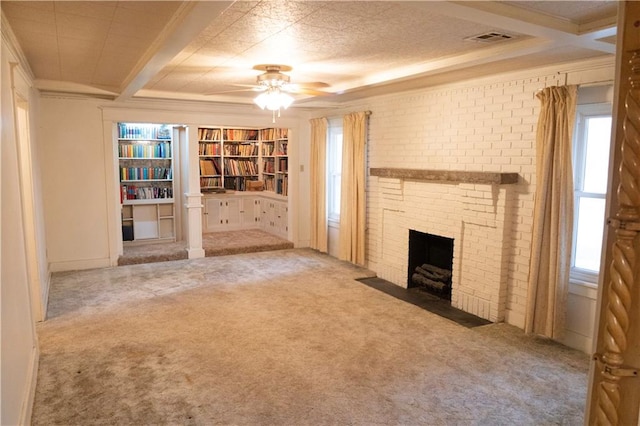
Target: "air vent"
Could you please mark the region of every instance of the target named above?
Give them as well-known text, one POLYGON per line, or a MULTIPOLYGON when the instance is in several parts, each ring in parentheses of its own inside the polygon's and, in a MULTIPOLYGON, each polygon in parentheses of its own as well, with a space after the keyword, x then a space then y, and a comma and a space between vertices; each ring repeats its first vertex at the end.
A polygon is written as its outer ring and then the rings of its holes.
POLYGON ((491 43, 500 41, 509 40, 515 38, 515 36, 507 34, 496 32, 489 32, 470 37, 465 38, 465 40, 470 41, 480 42, 487 43, 491 43))

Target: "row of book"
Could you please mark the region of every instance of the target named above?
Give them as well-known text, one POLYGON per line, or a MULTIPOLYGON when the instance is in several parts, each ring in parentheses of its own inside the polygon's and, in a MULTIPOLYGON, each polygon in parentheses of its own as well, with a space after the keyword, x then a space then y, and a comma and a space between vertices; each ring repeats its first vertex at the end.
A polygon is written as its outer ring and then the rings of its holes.
POLYGON ((202 128, 198 128, 198 139, 200 140, 219 141, 221 138, 221 129, 202 128))
POLYGON ((273 161, 264 161, 263 166, 263 172, 266 173, 275 173, 275 162, 273 161))
POLYGON ((252 129, 224 129, 224 133, 221 128, 198 128, 198 139, 201 141, 219 141, 223 138, 226 140, 244 141, 251 140, 258 140, 258 136, 263 140, 288 139, 288 128, 271 128, 258 130, 252 129))
POLYGON ((124 158, 171 158, 171 144, 168 142, 160 142, 162 143, 144 144, 129 144, 127 143, 119 145, 119 157, 124 158))
POLYGON ((275 180, 273 176, 265 176, 263 177, 264 181, 264 189, 267 191, 275 191, 275 180))
POLYGON ((272 143, 263 143, 262 146, 262 155, 265 156, 273 156, 274 150, 274 144, 272 143))
POLYGON ((221 187, 222 182, 220 177, 204 177, 200 178, 200 187, 203 188, 208 188, 221 187))
POLYGON ((248 129, 224 129, 223 136, 224 140, 239 141, 243 141, 258 140, 259 132, 258 130, 248 129))
POLYGON ((151 124, 123 123, 118 123, 118 133, 120 139, 134 139, 138 140, 151 139, 171 139, 171 126, 167 125, 151 124))
POLYGON ((242 159, 234 160, 236 159, 224 159, 225 174, 234 175, 258 175, 258 167, 256 162, 252 160, 242 159))
POLYGON ((225 144, 224 147, 224 155, 245 156, 258 156, 258 144, 225 144))
POLYGON ((285 173, 288 171, 288 159, 284 158, 283 158, 279 160, 279 170, 277 171, 285 173))
POLYGON ((261 129, 261 140, 267 140, 284 139, 288 138, 288 128, 271 128, 267 129, 261 129))
POLYGON ((136 180, 147 180, 168 179, 172 179, 172 169, 165 167, 120 167, 120 173, 121 181, 136 180))
POLYGON ((220 166, 218 162, 220 160, 208 159, 200 159, 200 174, 208 176, 215 175, 222 175, 221 171, 220 166))
POLYGON ((284 142, 279 143, 279 147, 277 155, 280 156, 285 156, 287 155, 288 147, 288 143, 284 142))
POLYGON ((286 196, 288 195, 288 180, 286 177, 282 179, 279 179, 276 181, 277 185, 276 189, 276 193, 286 196))
POLYGON ((230 190, 241 191, 245 191, 246 187, 246 180, 254 180, 252 179, 248 179, 244 177, 225 177, 224 182, 224 188, 230 190))
POLYGON ((218 143, 200 143, 199 146, 199 155, 220 155, 220 144, 218 143))
POLYGON ((121 185, 121 202, 124 200, 153 199, 162 199, 173 198, 172 187, 146 186, 142 187, 131 185, 121 185))

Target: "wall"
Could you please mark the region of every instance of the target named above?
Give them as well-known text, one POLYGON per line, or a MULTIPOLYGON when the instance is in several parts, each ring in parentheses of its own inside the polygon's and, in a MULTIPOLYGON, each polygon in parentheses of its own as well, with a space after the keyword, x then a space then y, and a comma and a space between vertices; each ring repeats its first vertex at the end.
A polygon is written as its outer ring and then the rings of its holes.
POLYGON ((109 252, 107 228, 107 200, 102 129, 101 101, 49 98, 41 98, 38 121, 39 147, 42 158, 42 172, 44 199, 45 225, 49 259, 52 271, 101 267, 109 266, 109 252))
MULTIPOLYGON (((534 92, 549 85, 600 83, 613 78, 613 59, 601 60, 550 67, 500 75, 403 93, 375 97, 346 106, 344 110, 370 110, 368 154, 369 167, 381 167, 518 173, 520 179, 516 185, 481 185, 439 184, 380 178, 369 176, 367 195, 367 267, 400 286, 406 286, 407 242, 409 228, 457 238, 454 244, 454 268, 457 261, 460 269, 454 272, 454 282, 475 269, 477 286, 467 293, 478 301, 453 300, 454 305, 491 319, 504 321, 522 328, 524 324, 535 183, 535 131, 539 105, 534 92), (489 263, 466 261, 471 267, 460 267, 462 246, 467 254, 491 251, 489 263), (470 198, 478 198, 477 207, 472 207, 470 198), (497 288, 486 290, 493 279, 497 288), (489 308, 491 312, 483 311, 482 305, 489 308)), ((591 306, 573 302, 569 307, 576 315, 590 321, 591 306)), ((336 111, 325 111, 326 115, 335 115, 336 111)))
POLYGON ((28 271, 22 205, 22 197, 19 179, 19 157, 14 115, 11 78, 13 73, 9 62, 20 62, 6 37, 3 27, 0 67, 1 120, 2 119, 0 163, 0 195, 1 203, 0 234, 1 238, 0 255, 0 310, 1 322, 0 378, 1 409, 0 424, 25 424, 29 422, 35 387, 38 357, 37 338, 31 309, 28 271))

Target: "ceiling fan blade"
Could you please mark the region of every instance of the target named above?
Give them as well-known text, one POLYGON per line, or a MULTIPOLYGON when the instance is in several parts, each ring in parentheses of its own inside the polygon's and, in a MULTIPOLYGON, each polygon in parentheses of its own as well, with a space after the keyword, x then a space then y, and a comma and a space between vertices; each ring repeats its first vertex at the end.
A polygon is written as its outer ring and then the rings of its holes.
POLYGON ((322 96, 331 95, 331 93, 326 92, 313 89, 301 88, 296 89, 298 90, 291 91, 291 93, 295 93, 311 95, 316 96, 322 96))
POLYGON ((264 90, 264 87, 253 84, 237 84, 233 83, 230 85, 234 86, 239 87, 253 88, 255 91, 260 91, 264 90))
POLYGON ((305 82, 301 83, 295 83, 291 85, 293 86, 297 86, 301 88, 307 88, 312 89, 325 88, 329 87, 329 84, 322 82, 305 82))
POLYGON ((232 93, 247 92, 251 92, 255 91, 255 90, 251 88, 247 88, 245 89, 239 89, 233 90, 221 91, 207 92, 203 95, 208 96, 221 94, 232 93))

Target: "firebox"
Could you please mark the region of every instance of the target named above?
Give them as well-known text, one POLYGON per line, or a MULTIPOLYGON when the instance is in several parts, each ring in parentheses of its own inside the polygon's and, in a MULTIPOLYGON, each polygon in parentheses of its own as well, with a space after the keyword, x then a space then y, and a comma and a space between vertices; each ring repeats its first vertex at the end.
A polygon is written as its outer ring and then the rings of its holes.
POLYGON ((408 288, 416 287, 443 299, 451 301, 453 255, 453 248, 454 240, 450 238, 421 232, 414 230, 409 230, 408 288))

